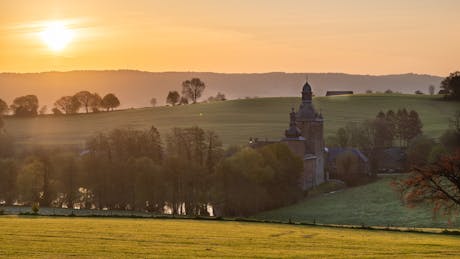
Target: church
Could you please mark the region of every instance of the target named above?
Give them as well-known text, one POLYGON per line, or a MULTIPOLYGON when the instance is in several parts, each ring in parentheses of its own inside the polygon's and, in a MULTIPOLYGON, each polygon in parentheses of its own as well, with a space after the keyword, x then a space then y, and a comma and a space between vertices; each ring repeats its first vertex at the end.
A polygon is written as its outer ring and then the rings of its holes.
MULTIPOLYGON (((286 143, 293 153, 297 155, 303 159, 304 169, 301 179, 301 185, 303 190, 307 190, 320 184, 326 181, 326 176, 324 168, 325 160, 324 132, 323 125, 324 122, 322 114, 317 112, 314 107, 312 101, 312 90, 310 85, 307 80, 302 89, 302 101, 296 113, 293 107, 290 116, 289 128, 285 132, 285 137, 279 141, 283 143, 286 143)), ((256 140, 250 140, 250 145, 254 147, 262 146, 266 144, 275 143, 267 141, 260 141, 256 140)))

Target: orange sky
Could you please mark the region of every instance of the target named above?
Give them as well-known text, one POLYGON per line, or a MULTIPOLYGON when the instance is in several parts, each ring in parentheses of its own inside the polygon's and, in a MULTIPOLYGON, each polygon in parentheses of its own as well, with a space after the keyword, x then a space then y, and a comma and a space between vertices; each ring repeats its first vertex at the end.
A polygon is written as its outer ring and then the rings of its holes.
POLYGON ((42 0, 38 1, 2 0, 0 4, 0 72, 33 72, 54 70, 131 69, 154 71, 266 72, 273 71, 300 72, 340 72, 361 74, 424 73, 444 76, 460 68, 460 22, 459 18, 460 1, 456 0, 397 0, 375 1, 366 0, 344 1, 340 0, 310 1, 237 0, 233 1, 203 0, 199 1, 110 1, 106 0, 90 1, 72 1, 42 0), (39 37, 45 22, 55 20, 64 22, 75 34, 72 42, 62 51, 56 52, 49 49, 39 37))

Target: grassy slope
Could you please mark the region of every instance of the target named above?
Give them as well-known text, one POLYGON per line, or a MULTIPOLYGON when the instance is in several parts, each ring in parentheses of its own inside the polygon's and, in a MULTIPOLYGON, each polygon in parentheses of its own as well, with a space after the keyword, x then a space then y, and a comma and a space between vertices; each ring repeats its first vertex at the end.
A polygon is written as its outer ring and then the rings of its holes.
POLYGON ((323 257, 327 256, 339 258, 350 257, 367 257, 371 258, 395 256, 405 257, 454 256, 460 254, 460 237, 430 234, 408 233, 330 228, 271 224, 174 220, 128 219, 54 218, 0 217, 0 257, 43 257, 47 258, 78 257, 142 258, 153 257, 159 258, 172 257, 225 257, 240 258, 245 257, 254 258, 258 257, 269 258, 292 257, 323 257))
MULTIPOLYGON (((238 100, 224 102, 173 107, 163 107, 127 110, 110 113, 57 117, 47 116, 35 118, 6 118, 7 130, 22 144, 83 144, 87 137, 99 131, 105 131, 119 127, 128 127, 145 129, 154 124, 163 135, 172 127, 176 126, 180 127, 196 125, 208 129, 215 130, 221 137, 226 145, 233 144, 245 144, 250 136, 262 138, 279 139, 288 125, 290 107, 297 108, 300 102, 300 98, 264 98, 260 99, 238 100)), ((326 135, 334 134, 336 130, 348 121, 360 121, 367 118, 373 118, 379 110, 396 109, 403 107, 417 110, 421 116, 426 134, 435 137, 440 135, 448 126, 448 119, 458 107, 457 103, 438 101, 439 97, 408 95, 356 95, 353 96, 319 97, 314 100, 315 107, 323 112, 325 119, 325 131, 326 135)))
MULTIPOLYGON (((344 190, 318 196, 293 205, 276 210, 263 213, 255 217, 259 219, 286 220, 292 219, 293 221, 311 222, 315 219, 317 223, 334 224, 340 224, 384 226, 425 227, 448 227, 447 218, 439 217, 434 220, 431 208, 409 208, 403 205, 397 194, 391 187, 391 183, 395 177, 383 177, 377 181, 367 185, 350 188, 344 190)), ((460 218, 451 226, 460 226, 460 218)))

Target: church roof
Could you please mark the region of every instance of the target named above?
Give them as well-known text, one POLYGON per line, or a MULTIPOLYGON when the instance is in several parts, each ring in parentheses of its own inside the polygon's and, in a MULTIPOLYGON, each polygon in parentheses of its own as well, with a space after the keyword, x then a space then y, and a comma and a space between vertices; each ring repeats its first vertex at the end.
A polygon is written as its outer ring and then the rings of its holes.
POLYGON ((296 123, 296 114, 294 110, 294 108, 292 108, 292 110, 290 114, 290 123, 289 127, 285 132, 286 139, 287 138, 297 138, 301 136, 301 132, 300 129, 297 128, 296 123))
POLYGON ((298 120, 307 119, 307 120, 311 120, 315 119, 317 114, 312 104, 313 103, 306 103, 302 102, 300 106, 298 112, 296 113, 296 117, 298 120))
POLYGON ((312 92, 312 89, 309 83, 308 84, 308 80, 307 80, 304 85, 302 91, 303 92, 312 92))

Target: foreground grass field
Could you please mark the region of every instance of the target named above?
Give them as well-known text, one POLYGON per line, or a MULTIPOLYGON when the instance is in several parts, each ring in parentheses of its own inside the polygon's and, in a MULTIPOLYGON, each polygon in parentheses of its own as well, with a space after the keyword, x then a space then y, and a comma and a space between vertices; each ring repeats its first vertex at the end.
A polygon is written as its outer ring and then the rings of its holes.
MULTIPOLYGON (((139 129, 146 129, 153 125, 157 127, 163 136, 173 127, 198 126, 216 131, 226 145, 247 143, 249 137, 280 139, 289 122, 289 114, 291 107, 299 108, 300 98, 262 98, 221 102, 172 107, 162 107, 126 110, 109 113, 56 117, 50 116, 42 116, 35 118, 6 118, 6 129, 21 144, 74 144, 83 145, 86 139, 96 132, 103 132, 120 127, 129 127, 139 129)), ((448 120, 458 108, 458 103, 440 101, 440 96, 398 95, 356 95, 350 96, 318 97, 314 99, 315 107, 325 115, 325 136, 333 134, 348 121, 361 121, 365 119, 372 118, 381 110, 396 109, 404 107, 418 111, 424 125, 423 129, 426 134, 433 137, 439 137, 444 130, 448 128, 448 120)))
POLYGON ((325 194, 305 200, 292 206, 285 207, 277 210, 266 212, 256 216, 257 219, 262 219, 288 221, 290 219, 294 221, 305 222, 311 222, 316 221, 317 223, 330 224, 380 226, 420 227, 425 228, 433 227, 437 228, 460 227, 460 217, 448 225, 448 219, 444 217, 433 218, 433 216, 431 208, 408 208, 401 201, 396 192, 392 189, 391 184, 395 177, 386 176, 371 184, 350 188, 332 193, 325 194))
POLYGON ((408 258, 438 256, 449 256, 454 257, 460 254, 460 237, 435 234, 407 233, 349 229, 271 224, 185 220, 123 219, 59 218, 5 217, 0 217, 0 256, 5 257, 42 258, 87 257, 134 258, 208 257, 251 258, 270 258, 291 257, 314 258, 333 257, 337 258, 354 257, 367 258, 390 257, 408 258))

